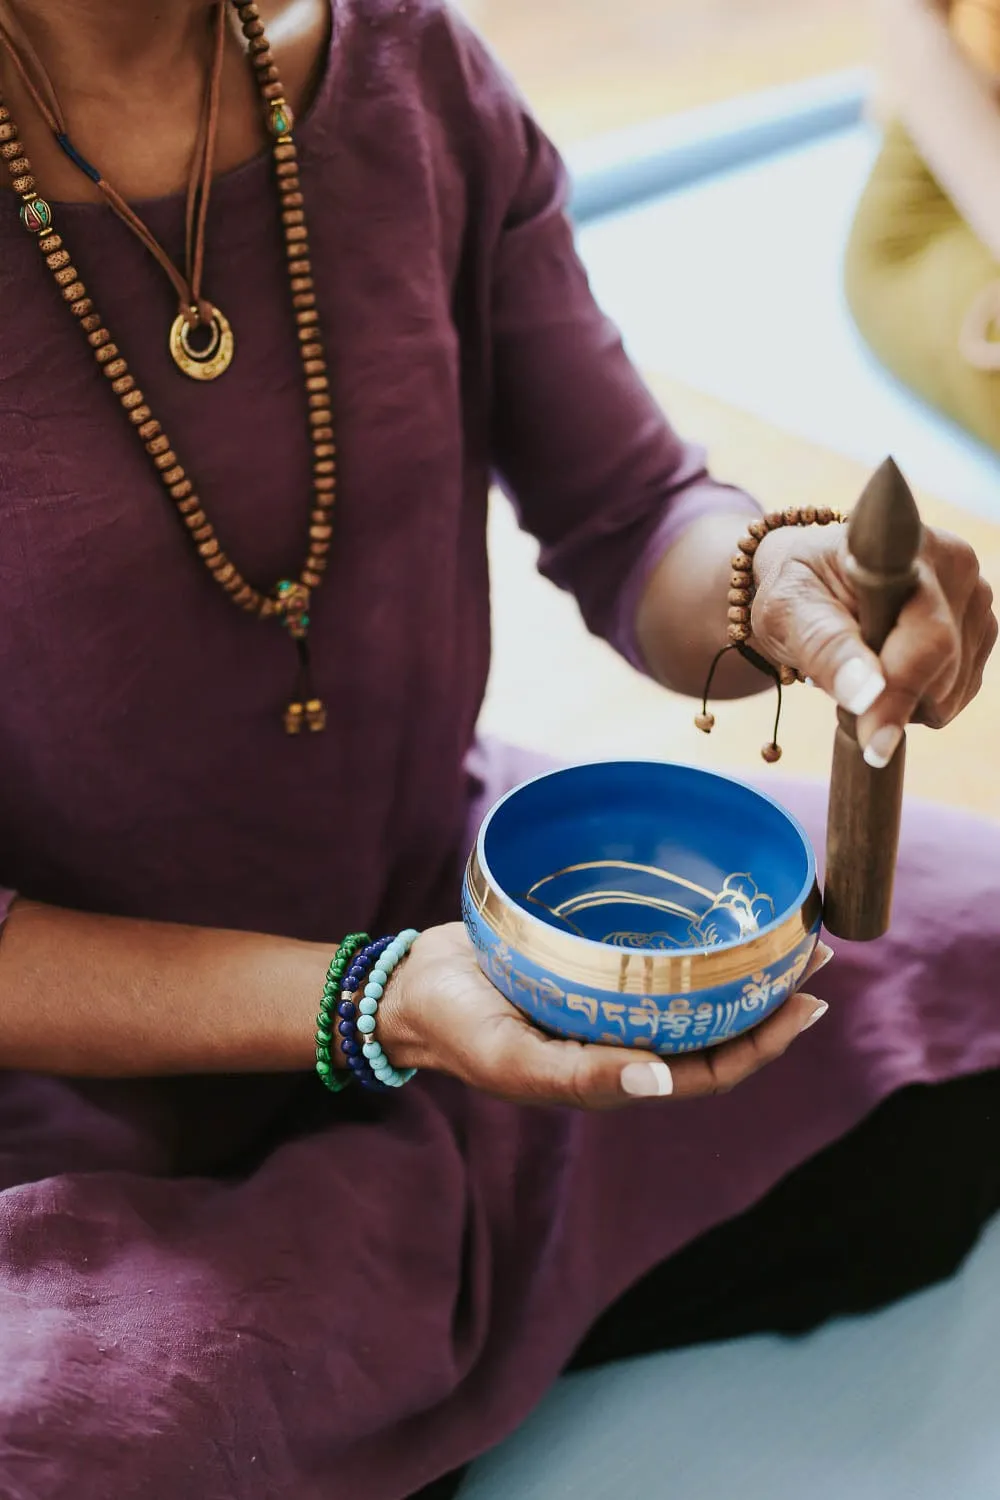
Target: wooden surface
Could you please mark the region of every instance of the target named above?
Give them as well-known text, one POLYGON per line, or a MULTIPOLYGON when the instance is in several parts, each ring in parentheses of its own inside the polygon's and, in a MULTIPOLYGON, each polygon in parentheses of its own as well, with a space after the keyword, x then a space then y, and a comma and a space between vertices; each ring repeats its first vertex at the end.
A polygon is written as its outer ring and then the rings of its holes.
MULTIPOLYGON (((694 703, 667 693, 632 672, 608 647, 586 635, 572 601, 533 574, 535 545, 518 531, 507 507, 499 503, 492 518, 495 636, 494 667, 483 720, 486 730, 569 759, 632 754, 672 757, 720 769, 771 775, 758 756, 773 723, 773 695, 717 706, 717 727, 709 738, 693 729, 694 703)), ((851 460, 788 435, 739 411, 666 379, 650 381, 681 430, 707 443, 717 475, 749 486, 772 510, 803 503, 840 509, 852 506, 868 477, 868 471, 851 460)), ((1000 732, 1000 664, 994 657, 980 699, 953 725, 939 733, 917 727, 910 734, 907 774, 907 795, 922 796, 1000 816, 1000 786, 994 749, 1000 732)), ((835 720, 833 704, 817 691, 799 685, 788 692, 781 737, 785 753, 775 775, 829 777, 835 720)), ((978 549, 987 578, 1000 583, 1000 529, 917 489, 917 499, 925 521, 963 534, 978 549)))
POLYGON ((459 0, 511 69, 550 131, 561 144, 675 111, 868 61, 871 49, 871 0, 459 0))

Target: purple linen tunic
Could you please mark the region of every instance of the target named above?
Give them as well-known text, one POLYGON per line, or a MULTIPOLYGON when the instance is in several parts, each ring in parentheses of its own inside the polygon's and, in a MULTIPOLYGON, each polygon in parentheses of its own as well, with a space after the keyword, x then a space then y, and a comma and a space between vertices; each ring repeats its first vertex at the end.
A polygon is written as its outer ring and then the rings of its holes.
MULTIPOLYGON (((337 0, 334 43, 319 94, 299 133, 320 310, 329 345, 343 462, 330 574, 313 610, 318 686, 333 709, 328 734, 289 742, 280 724, 294 658, 282 634, 235 611, 199 564, 5 194, 0 207, 0 884, 80 909, 286 933, 331 942, 349 928, 423 925, 456 916, 459 865, 481 805, 531 767, 473 744, 490 651, 485 502, 498 472, 542 546, 545 571, 576 594, 588 623, 634 657, 631 620, 648 569, 696 514, 750 505, 708 478, 701 455, 671 432, 591 300, 562 210, 564 178, 556 156, 466 25, 434 0, 337 0)), ((703 1230, 740 1211, 900 1085, 1000 1065, 1000 1010, 996 997, 1000 844, 991 829, 924 809, 909 817, 894 934, 841 960, 821 985, 833 1011, 783 1062, 730 1097, 603 1118, 514 1109, 429 1077, 388 1101, 331 1100, 308 1078, 86 1084, 0 1074, 0 1492, 9 1499, 123 1496, 396 1500, 502 1438, 537 1401, 593 1318, 635 1278, 703 1230)), ((57 227, 241 569, 264 587, 300 566, 309 506, 309 458, 301 383, 269 163, 259 159, 222 179, 213 198, 205 285, 236 329, 237 362, 215 386, 181 378, 165 352, 172 297, 162 274, 112 215, 94 206, 56 206, 57 227)), ((182 245, 183 205, 171 199, 142 206, 147 222, 174 252, 182 245)), ((787 800, 817 831, 816 797, 787 788, 787 800)))

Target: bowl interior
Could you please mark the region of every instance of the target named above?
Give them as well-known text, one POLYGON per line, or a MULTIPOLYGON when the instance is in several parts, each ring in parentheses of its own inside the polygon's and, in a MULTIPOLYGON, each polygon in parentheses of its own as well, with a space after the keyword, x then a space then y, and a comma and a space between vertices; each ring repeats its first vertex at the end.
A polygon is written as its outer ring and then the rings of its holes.
POLYGON ((799 824, 773 800, 738 782, 693 767, 647 762, 612 762, 553 771, 513 791, 493 810, 480 833, 479 860, 490 883, 525 912, 559 930, 581 938, 631 949, 714 948, 751 939, 799 908, 816 880, 814 854, 799 824))

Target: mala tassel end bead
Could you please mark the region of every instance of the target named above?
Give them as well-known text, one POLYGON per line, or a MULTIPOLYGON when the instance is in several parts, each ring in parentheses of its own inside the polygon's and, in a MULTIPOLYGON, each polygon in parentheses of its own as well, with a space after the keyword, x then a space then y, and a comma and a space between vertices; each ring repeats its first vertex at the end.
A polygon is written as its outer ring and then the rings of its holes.
POLYGON ((762 748, 761 752, 762 758, 766 763, 771 764, 777 763, 782 758, 782 748, 775 742, 771 742, 762 748))
POLYGON ((715 726, 716 720, 713 714, 707 712, 703 712, 696 716, 694 722, 697 729, 706 735, 710 734, 715 726))
POLYGON ((286 708, 284 715, 284 727, 287 735, 297 735, 301 733, 305 716, 305 705, 301 702, 290 702, 286 708))
POLYGON ((319 698, 312 698, 305 703, 304 707, 305 717, 310 731, 314 733, 322 732, 326 729, 327 716, 325 706, 319 698))

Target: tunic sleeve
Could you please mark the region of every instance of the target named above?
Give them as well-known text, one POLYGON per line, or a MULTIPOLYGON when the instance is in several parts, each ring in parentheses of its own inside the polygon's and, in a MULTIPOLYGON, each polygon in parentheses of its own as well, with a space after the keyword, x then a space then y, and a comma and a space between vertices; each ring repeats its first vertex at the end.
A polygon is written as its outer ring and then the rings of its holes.
POLYGON ((517 108, 520 172, 497 243, 492 280, 493 432, 495 466, 524 526, 541 544, 540 570, 575 595, 589 629, 610 641, 631 663, 642 668, 634 622, 643 587, 663 555, 695 519, 711 511, 760 513, 748 495, 716 482, 707 471, 704 451, 680 439, 626 356, 617 330, 597 307, 575 248, 566 210, 567 175, 558 154, 522 105, 517 108))

